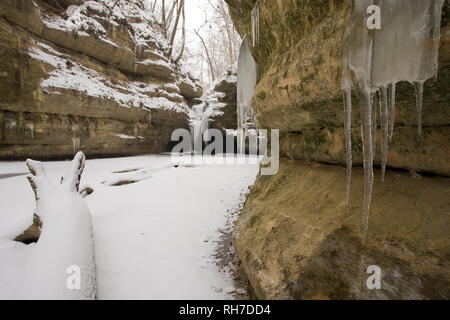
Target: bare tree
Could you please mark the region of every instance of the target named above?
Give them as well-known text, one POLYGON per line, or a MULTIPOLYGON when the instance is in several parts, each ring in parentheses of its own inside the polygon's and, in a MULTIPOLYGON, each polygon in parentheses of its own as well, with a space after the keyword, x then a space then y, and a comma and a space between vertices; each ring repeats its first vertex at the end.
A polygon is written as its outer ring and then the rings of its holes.
POLYGON ((239 35, 235 29, 228 12, 228 8, 226 4, 223 0, 207 0, 208 8, 203 9, 205 16, 205 21, 203 25, 194 32, 200 41, 202 51, 201 55, 205 60, 207 67, 208 78, 211 82, 206 84, 206 86, 211 85, 221 74, 225 73, 228 68, 236 63, 238 56, 238 52, 241 40, 239 35))
POLYGON ((182 57, 184 52, 186 37, 186 31, 185 24, 186 20, 185 15, 185 5, 184 0, 182 0, 183 4, 181 5, 183 6, 182 13, 183 22, 182 29, 182 40, 180 52, 178 56, 176 57, 175 62, 178 63, 182 57))
POLYGON ((204 49, 204 51, 206 55, 208 64, 210 71, 210 76, 213 83, 215 80, 215 72, 214 65, 212 60, 207 46, 203 38, 199 33, 197 30, 194 30, 195 33, 199 38, 200 39, 204 49))
POLYGON ((150 0, 147 4, 147 8, 152 11, 160 22, 164 37, 168 41, 169 45, 168 55, 171 57, 175 47, 180 46, 179 52, 174 59, 177 63, 181 59, 184 53, 185 41, 186 34, 185 27, 186 23, 185 10, 185 0, 150 0), (177 39, 178 30, 179 32, 180 19, 182 19, 181 34, 181 40, 177 39), (175 42, 181 41, 179 45, 175 42))
POLYGON ((174 12, 175 8, 178 7, 179 2, 180 1, 176 0, 174 1, 173 2, 171 8, 168 14, 167 15, 166 20, 167 26, 165 26, 169 29, 172 23, 174 12))
POLYGON ((178 4, 176 18, 170 38, 170 46, 169 55, 171 55, 173 50, 173 46, 174 44, 175 38, 178 28, 179 19, 182 11, 184 8, 184 0, 176 0, 174 3, 178 4))
POLYGON ((156 8, 157 2, 159 1, 155 0, 151 3, 150 7, 153 14, 154 13, 156 8))
POLYGON ((229 63, 235 60, 234 41, 233 37, 237 35, 233 34, 234 26, 228 13, 226 5, 223 1, 217 1, 216 5, 210 0, 208 1, 211 7, 214 8, 215 13, 219 15, 222 19, 223 24, 220 32, 225 32, 227 37, 228 43, 225 44, 228 48, 228 53, 229 63))
POLYGON ((191 29, 186 29, 187 22, 186 21, 186 7, 186 0, 147 0, 147 8, 152 11, 158 21, 160 22, 164 37, 167 39, 169 47, 168 54, 173 57, 175 62, 183 61, 190 65, 196 66, 193 72, 197 77, 201 79, 204 87, 208 87, 223 73, 231 66, 236 63, 241 39, 235 29, 232 21, 229 15, 227 4, 222 0, 205 0, 200 3, 204 4, 201 8, 204 13, 203 25, 195 30, 191 29))
POLYGON ((165 0, 162 0, 162 23, 164 35, 165 38, 167 38, 167 30, 166 17, 165 4, 165 0))

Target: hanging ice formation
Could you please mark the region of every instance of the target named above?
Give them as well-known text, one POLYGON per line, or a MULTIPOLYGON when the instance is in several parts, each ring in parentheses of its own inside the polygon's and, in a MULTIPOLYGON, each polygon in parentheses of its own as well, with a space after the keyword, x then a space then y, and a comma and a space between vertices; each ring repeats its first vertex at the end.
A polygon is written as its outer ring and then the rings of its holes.
POLYGON ((6 124, 6 128, 10 129, 9 130, 10 135, 13 135, 17 126, 17 122, 13 120, 6 124))
POLYGON ((27 130, 28 129, 30 131, 32 139, 34 139, 34 123, 30 121, 28 122, 27 122, 25 126, 27 130))
POLYGON ((257 0, 254 7, 252 10, 251 15, 252 39, 252 43, 253 47, 257 46, 259 42, 260 36, 260 14, 259 10, 260 10, 259 0, 257 0))
POLYGON ((80 145, 81 139, 78 137, 72 137, 72 141, 73 151, 75 154, 80 150, 80 145))
POLYGON ((256 119, 250 104, 252 100, 257 81, 258 68, 249 48, 247 36, 245 36, 241 45, 239 54, 237 76, 237 96, 238 118, 238 151, 243 155, 245 147, 245 132, 252 126, 256 126, 256 119))
POLYGON ((440 21, 444 0, 353 0, 353 11, 343 39, 342 80, 342 87, 344 94, 346 160, 347 164, 347 179, 346 198, 348 202, 350 188, 352 164, 351 145, 351 112, 352 108, 351 93, 353 88, 360 102, 363 151, 364 177, 363 244, 366 240, 373 182, 373 164, 377 124, 376 123, 376 109, 375 97, 378 93, 382 134, 381 145, 381 160, 383 180, 387 161, 388 144, 393 136, 395 117, 395 94, 396 82, 407 81, 414 83, 416 89, 417 105, 417 119, 418 135, 421 135, 421 126, 423 91, 423 85, 426 80, 437 76, 438 68, 438 56, 440 33, 440 21), (381 10, 381 29, 371 31, 367 27, 367 10, 370 5, 378 5, 381 10))
POLYGON ((79 151, 80 147, 81 140, 79 136, 79 127, 77 124, 73 124, 75 125, 72 125, 72 141, 73 153, 75 154, 79 151))
POLYGON ((190 121, 190 127, 194 153, 201 154, 203 150, 203 138, 204 133, 208 130, 209 126, 209 115, 207 111, 208 106, 207 102, 194 106, 192 110, 192 117, 190 121))
POLYGON ((136 140, 139 139, 139 129, 138 125, 135 125, 134 128, 134 136, 136 140))

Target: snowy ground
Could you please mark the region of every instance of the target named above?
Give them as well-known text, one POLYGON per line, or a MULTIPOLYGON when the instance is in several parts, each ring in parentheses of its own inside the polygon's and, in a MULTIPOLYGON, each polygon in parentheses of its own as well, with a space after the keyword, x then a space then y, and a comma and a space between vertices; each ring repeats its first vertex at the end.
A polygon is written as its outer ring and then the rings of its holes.
MULTIPOLYGON (((225 225, 228 211, 236 209, 242 195, 254 181, 259 168, 257 164, 233 165, 199 165, 174 167, 169 156, 165 155, 92 160, 87 161, 81 185, 89 185, 96 191, 85 199, 93 217, 93 226, 98 287, 97 299, 230 299, 235 288, 231 276, 218 268, 213 257, 220 235, 218 229, 225 225)), ((22 270, 34 246, 21 244, 11 240, 30 225, 35 204, 33 192, 24 175, 27 169, 24 162, 0 162, 0 300, 13 297, 15 287, 20 279, 22 270)), ((46 163, 48 174, 55 183, 71 164, 63 161, 46 163)))

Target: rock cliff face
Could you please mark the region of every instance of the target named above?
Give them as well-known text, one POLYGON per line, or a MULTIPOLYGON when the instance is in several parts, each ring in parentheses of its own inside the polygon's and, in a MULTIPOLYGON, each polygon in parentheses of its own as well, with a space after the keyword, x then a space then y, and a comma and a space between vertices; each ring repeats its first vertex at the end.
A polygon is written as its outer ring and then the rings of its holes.
MULTIPOLYGON (((341 56, 342 40, 352 9, 349 1, 296 1, 292 0, 278 1, 260 0, 260 28, 259 43, 251 50, 259 65, 260 74, 252 104, 261 128, 281 129, 280 153, 285 159, 281 161, 279 174, 272 177, 259 177, 243 210, 234 235, 234 242, 247 274, 258 298, 436 298, 450 297, 449 246, 448 229, 450 225, 448 200, 450 181, 449 145, 450 101, 450 50, 449 1, 445 2, 442 16, 438 79, 425 82, 424 94, 423 135, 417 136, 415 88, 407 82, 397 83, 396 117, 393 141, 388 149, 388 178, 383 184, 376 171, 367 245, 361 248, 362 196, 362 170, 354 169, 349 208, 345 207, 345 155, 343 122, 344 116, 341 85, 341 56), (366 267, 373 264, 381 266, 383 274, 382 290, 369 291, 365 285, 367 278, 366 267), (396 169, 412 171, 409 175, 396 169), (424 172, 422 177, 415 172, 424 172)), ((251 34, 251 13, 256 0, 226 0, 236 27, 241 35, 251 34)), ((356 166, 363 164, 359 109, 355 101, 353 116, 353 159, 356 166)), ((380 131, 378 133, 375 164, 380 165, 380 131)))
POLYGON ((188 113, 192 100, 202 95, 202 88, 183 68, 175 63, 169 54, 168 46, 154 17, 144 10, 143 1, 120 1, 114 6, 115 1, 109 0, 86 1, 68 0, 5 0, 0 3, 0 90, 0 159, 7 159, 31 157, 36 158, 52 158, 69 157, 80 148, 89 156, 126 155, 166 151, 173 128, 188 128, 188 113))
POLYGON ((217 102, 223 106, 219 109, 221 113, 210 119, 213 120, 211 127, 221 130, 228 129, 237 129, 237 86, 236 69, 237 68, 233 67, 228 70, 226 74, 218 80, 214 88, 214 92, 218 93, 217 98, 217 102))

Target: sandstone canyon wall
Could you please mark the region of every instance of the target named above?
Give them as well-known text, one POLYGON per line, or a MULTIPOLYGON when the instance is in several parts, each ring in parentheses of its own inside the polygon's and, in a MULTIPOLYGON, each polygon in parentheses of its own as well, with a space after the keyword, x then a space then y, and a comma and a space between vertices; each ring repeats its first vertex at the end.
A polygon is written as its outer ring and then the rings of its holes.
POLYGON ((221 130, 228 129, 237 129, 237 89, 236 66, 230 67, 227 71, 221 78, 216 81, 214 88, 214 92, 217 93, 217 103, 221 105, 217 108, 220 112, 212 118, 211 127, 217 129, 221 130))
MULTIPOLYGON (((278 174, 274 176, 259 176, 244 207, 234 233, 234 243, 257 298, 287 299, 418 298, 450 298, 450 240, 448 234, 450 223, 450 160, 450 107, 450 5, 446 0, 442 12, 438 78, 425 81, 422 136, 417 135, 417 117, 414 86, 407 82, 398 82, 393 140, 389 147, 385 182, 381 182, 380 171, 376 169, 366 246, 361 245, 362 232, 363 180, 360 110, 355 95, 352 119, 353 162, 354 166, 349 205, 345 202, 346 164, 344 137, 344 110, 341 87, 342 40, 352 12, 352 1, 259 0, 259 41, 251 50, 259 66, 260 73, 252 105, 261 128, 281 130, 280 150, 282 158, 278 174), (368 290, 366 285, 368 265, 379 265, 382 270, 382 290, 368 290)), ((227 0, 233 21, 241 36, 252 34, 251 13, 256 0, 227 0)), ((375 165, 380 166, 381 128, 378 124, 375 165)))
POLYGON ((0 7, 0 159, 47 158, 70 158, 79 148, 88 156, 107 156, 165 152, 174 128, 188 128, 188 116, 193 99, 202 96, 202 87, 170 55, 168 45, 155 18, 145 10, 142 1, 121 1, 114 6, 115 1, 109 0, 86 1, 72 0, 2 0, 0 7))

